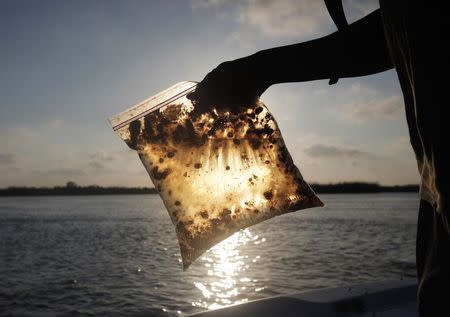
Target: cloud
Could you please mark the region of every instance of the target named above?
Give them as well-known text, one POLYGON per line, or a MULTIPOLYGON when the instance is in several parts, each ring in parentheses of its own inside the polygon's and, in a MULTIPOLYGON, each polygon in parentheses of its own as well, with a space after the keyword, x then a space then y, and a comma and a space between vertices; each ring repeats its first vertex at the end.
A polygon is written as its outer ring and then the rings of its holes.
POLYGON ((37 172, 40 174, 47 174, 61 176, 80 176, 85 174, 83 170, 82 169, 66 167, 61 167, 63 168, 56 168, 50 169, 44 172, 37 172))
POLYGON ((93 153, 89 156, 91 160, 100 161, 114 161, 116 158, 116 156, 112 154, 102 150, 103 151, 98 151, 94 153, 93 153))
POLYGON ((0 164, 5 165, 9 165, 14 163, 15 161, 15 155, 11 153, 0 153, 0 164))
POLYGON ((64 120, 60 119, 53 119, 48 121, 47 126, 48 128, 53 130, 54 129, 59 129, 64 128, 64 124, 65 124, 64 120))
POLYGON ((346 95, 346 100, 353 100, 337 109, 337 114, 339 118, 350 123, 359 124, 375 120, 396 120, 404 117, 404 103, 400 93, 391 95, 387 95, 372 87, 358 83, 351 86, 346 95))
POLYGON ((310 36, 318 32, 323 25, 329 18, 325 7, 323 1, 311 0, 278 0, 280 1, 246 0, 236 15, 240 24, 249 26, 265 35, 275 37, 288 37, 297 36, 301 33, 303 37, 310 36))
MULTIPOLYGON (((234 2, 235 5, 230 8, 237 24, 241 27, 248 28, 257 32, 265 36, 274 37, 310 37, 317 34, 323 27, 332 25, 331 19, 328 15, 324 2, 315 0, 279 0, 275 1, 267 0, 244 0, 239 2, 234 2)), ((223 8, 231 2, 221 0, 192 0, 192 6, 194 9, 217 8, 223 8)), ((240 32, 245 31, 241 29, 240 32)))
MULTIPOLYGON (((115 154, 110 153, 104 150, 99 150, 89 155, 89 159, 87 163, 87 166, 96 172, 105 172, 109 171, 110 172, 114 170, 112 167, 115 163, 121 164, 118 162, 118 156, 115 154)), ((115 165, 117 169, 117 164, 115 164, 115 165)))
POLYGON ((404 151, 393 153, 385 153, 384 148, 394 146, 394 143, 401 144, 406 147, 407 140, 400 137, 391 143, 380 144, 381 151, 372 152, 370 148, 366 150, 367 144, 362 144, 357 147, 346 145, 341 143, 334 137, 313 136, 307 140, 306 146, 298 148, 294 153, 295 163, 300 169, 306 180, 312 182, 321 182, 366 181, 392 185, 399 184, 417 183, 418 179, 417 167, 413 155, 404 151), (314 141, 314 143, 309 143, 309 141, 314 141))
POLYGON ((392 137, 382 148, 381 150, 388 155, 393 156, 401 156, 414 158, 415 156, 410 140, 411 139, 407 136, 395 136, 397 137, 392 137))
POLYGON ((350 24, 356 20, 360 19, 366 15, 379 8, 379 0, 344 0, 343 5, 347 20, 350 24))
POLYGON ((191 1, 193 9, 206 8, 211 7, 215 7, 224 5, 226 2, 226 0, 193 0, 191 1))
MULTIPOLYGON (((224 11, 228 11, 240 27, 239 32, 234 33, 233 37, 238 38, 249 31, 249 29, 257 32, 264 36, 280 38, 288 37, 307 38, 315 37, 324 30, 331 31, 336 29, 329 15, 323 0, 245 0, 237 1, 215 0, 192 0, 192 9, 199 10, 216 9, 215 14, 221 17, 228 15, 224 11)), ((346 0, 343 4, 347 19, 351 23, 363 17, 379 7, 378 0, 346 0)))
POLYGON ((89 161, 89 166, 94 169, 104 169, 105 167, 103 163, 96 161, 91 161, 90 163, 89 161))
POLYGON ((349 158, 359 158, 363 157, 365 158, 374 156, 371 153, 355 149, 343 147, 333 146, 335 145, 318 144, 314 144, 304 149, 304 151, 308 156, 316 158, 334 158, 338 157, 340 158, 344 157, 349 158))
POLYGON ((394 120, 400 118, 404 115, 404 108, 403 101, 400 96, 389 96, 381 99, 377 98, 371 99, 364 102, 348 104, 341 109, 341 117, 351 122, 358 123, 362 123, 374 120, 394 120))

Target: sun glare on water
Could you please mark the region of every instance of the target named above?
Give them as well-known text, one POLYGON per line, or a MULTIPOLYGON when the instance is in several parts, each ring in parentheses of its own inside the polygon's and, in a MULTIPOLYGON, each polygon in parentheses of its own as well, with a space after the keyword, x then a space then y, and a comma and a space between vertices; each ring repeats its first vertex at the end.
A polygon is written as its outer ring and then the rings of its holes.
POLYGON ((201 291, 202 298, 192 303, 193 306, 211 309, 215 309, 248 301, 247 295, 249 291, 260 291, 264 288, 254 288, 258 281, 247 276, 247 272, 251 265, 255 263, 261 256, 251 257, 244 252, 246 244, 258 244, 265 241, 265 239, 251 233, 250 229, 246 229, 236 233, 212 248, 200 259, 206 268, 207 276, 201 281, 194 281, 195 287, 201 291))

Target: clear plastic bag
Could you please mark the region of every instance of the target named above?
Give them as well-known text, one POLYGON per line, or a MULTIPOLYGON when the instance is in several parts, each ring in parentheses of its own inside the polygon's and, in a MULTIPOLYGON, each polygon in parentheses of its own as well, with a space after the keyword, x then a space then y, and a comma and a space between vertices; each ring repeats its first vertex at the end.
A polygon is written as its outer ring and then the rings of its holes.
POLYGON ((195 89, 196 82, 181 82, 164 91, 111 118, 110 122, 114 129, 130 148, 136 150, 160 195, 176 228, 184 270, 208 249, 237 231, 278 215, 302 209, 324 205, 304 180, 286 148, 276 121, 260 100, 253 105, 225 108, 205 107, 191 102, 186 95, 195 89))

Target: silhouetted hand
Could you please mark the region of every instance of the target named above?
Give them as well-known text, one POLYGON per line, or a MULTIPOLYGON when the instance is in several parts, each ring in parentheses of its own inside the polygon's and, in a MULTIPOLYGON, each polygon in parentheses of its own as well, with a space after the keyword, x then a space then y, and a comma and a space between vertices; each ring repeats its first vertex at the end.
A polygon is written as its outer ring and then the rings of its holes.
POLYGON ((198 85, 195 91, 187 96, 189 99, 197 101, 204 105, 231 106, 248 104, 253 102, 257 98, 270 86, 263 78, 263 69, 258 64, 254 54, 243 58, 222 63, 209 73, 205 77, 198 85))

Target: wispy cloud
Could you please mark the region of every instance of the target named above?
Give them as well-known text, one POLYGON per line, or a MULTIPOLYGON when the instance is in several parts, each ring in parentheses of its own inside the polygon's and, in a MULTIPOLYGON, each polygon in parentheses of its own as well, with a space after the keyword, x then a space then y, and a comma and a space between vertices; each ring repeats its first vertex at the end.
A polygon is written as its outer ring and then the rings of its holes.
MULTIPOLYGON (((334 25, 322 0, 245 0, 237 1, 215 0, 191 0, 193 10, 212 9, 216 9, 216 14, 222 17, 224 16, 224 11, 229 10, 237 23, 242 29, 238 32, 233 34, 233 38, 246 33, 251 29, 265 36, 281 38, 289 37, 304 38, 314 37, 319 33, 325 29, 329 30, 334 29, 334 25)), ((363 17, 379 7, 378 0, 346 0, 343 4, 347 18, 350 23, 363 17)))
POLYGON ((407 136, 395 136, 397 137, 392 137, 381 149, 384 153, 388 153, 391 156, 400 156, 414 158, 415 156, 413 149, 411 145, 410 138, 407 136))
POLYGON ((90 167, 96 170, 101 170, 105 168, 105 166, 102 162, 96 161, 93 161, 89 162, 89 167, 90 167))
POLYGON ((90 159, 94 161, 113 161, 117 158, 116 157, 114 154, 106 152, 105 150, 100 150, 90 155, 90 159))
POLYGON ((351 88, 349 94, 349 99, 354 100, 350 103, 346 104, 340 108, 338 114, 340 118, 351 123, 361 124, 369 121, 378 120, 393 120, 398 119, 404 116, 404 105, 402 97, 399 95, 395 95, 387 96, 370 87, 359 84, 354 84, 351 88))
MULTIPOLYGON (((269 37, 310 37, 320 31, 324 24, 328 26, 332 25, 323 1, 309 0, 279 0, 275 1, 265 0, 244 0, 233 2, 235 5, 230 8, 237 24, 242 28, 247 28, 269 37)), ((192 8, 199 9, 223 7, 231 2, 219 0, 192 0, 192 8)))
POLYGON ((341 117, 349 121, 356 123, 362 123, 373 120, 392 120, 400 118, 404 115, 403 100, 398 96, 385 97, 385 98, 369 100, 365 102, 348 104, 341 109, 341 117))
POLYGON ((220 6, 224 5, 226 2, 226 0, 192 0, 191 2, 194 9, 204 8, 220 6))
POLYGON ((343 3, 344 8, 348 22, 350 23, 363 17, 378 8, 379 8, 379 0, 344 0, 343 3))
POLYGON ((271 1, 249 0, 244 2, 237 14, 238 20, 242 25, 247 25, 255 29, 268 36, 279 37, 289 37, 301 35, 305 37, 310 36, 318 32, 321 27, 329 19, 323 1, 309 0, 310 1, 289 0, 271 1))
POLYGON ((0 164, 5 165, 9 165, 14 163, 15 161, 15 155, 12 153, 0 153, 0 164))
POLYGON ((311 157, 319 158, 334 158, 339 157, 339 158, 343 157, 350 158, 373 157, 373 154, 361 150, 324 144, 314 144, 304 149, 304 152, 311 157))
POLYGON ((80 176, 85 174, 83 170, 78 168, 66 167, 63 167, 59 168, 54 168, 44 171, 38 171, 38 174, 45 175, 50 175, 54 176, 65 177, 80 176))
POLYGON ((349 143, 341 137, 311 134, 301 136, 288 147, 296 163, 306 180, 312 182, 370 181, 386 184, 404 184, 417 182, 417 167, 406 138, 400 136, 394 140, 389 139, 379 144, 369 143, 349 143), (402 149, 394 153, 389 152, 389 148, 401 145, 402 149))

